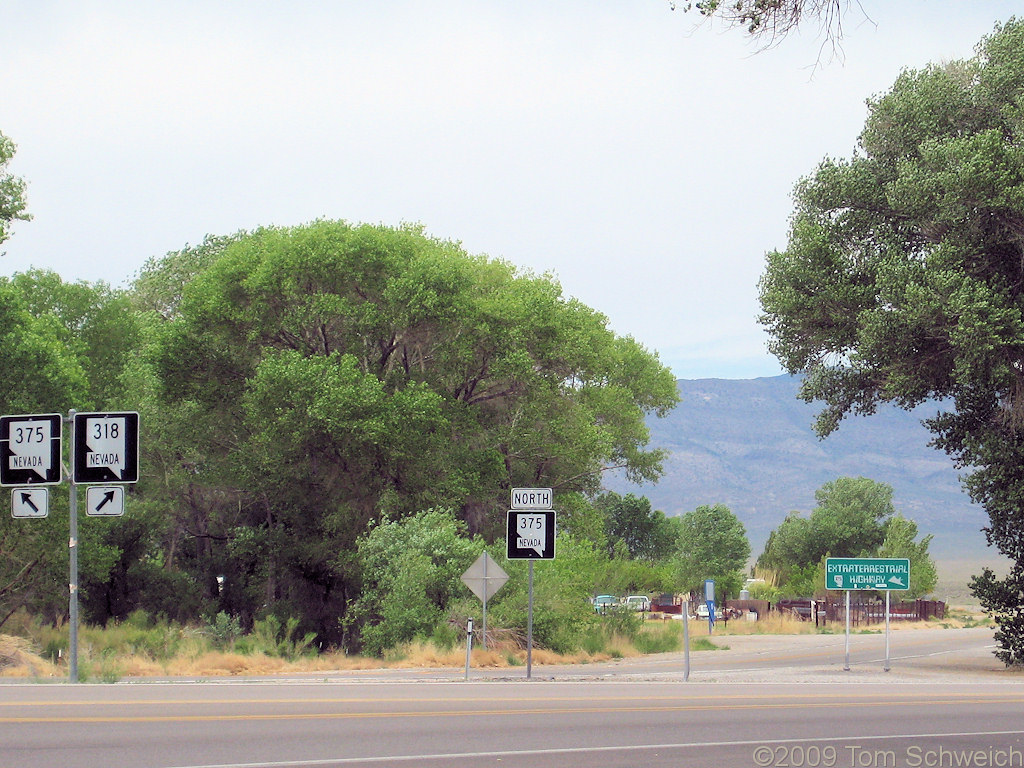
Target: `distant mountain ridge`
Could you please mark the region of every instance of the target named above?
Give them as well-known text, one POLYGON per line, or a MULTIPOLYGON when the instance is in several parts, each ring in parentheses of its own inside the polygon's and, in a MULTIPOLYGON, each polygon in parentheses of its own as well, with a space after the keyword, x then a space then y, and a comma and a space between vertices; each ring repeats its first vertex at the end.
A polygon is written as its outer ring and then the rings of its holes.
POLYGON ((621 478, 607 483, 613 490, 647 495, 654 507, 673 517, 705 504, 725 503, 745 524, 756 557, 769 533, 791 511, 809 512, 815 505, 814 492, 826 482, 842 476, 864 476, 893 486, 895 509, 918 523, 921 534, 935 534, 931 549, 934 556, 981 559, 996 553, 986 545, 981 529, 988 522, 984 510, 970 501, 960 484, 959 473, 949 456, 927 445, 931 437, 920 421, 938 412, 938 405, 923 405, 911 412, 892 407, 881 408, 873 417, 847 417, 834 434, 819 441, 811 426, 822 404, 807 404, 797 398, 799 378, 788 376, 742 380, 706 379, 677 381, 682 402, 665 419, 650 417, 651 446, 668 450, 664 476, 657 485, 633 486, 621 478))

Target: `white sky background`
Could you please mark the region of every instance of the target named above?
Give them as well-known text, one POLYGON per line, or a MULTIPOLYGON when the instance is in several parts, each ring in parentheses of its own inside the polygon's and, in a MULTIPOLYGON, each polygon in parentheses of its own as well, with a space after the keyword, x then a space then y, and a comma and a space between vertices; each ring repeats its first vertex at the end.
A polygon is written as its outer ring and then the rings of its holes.
POLYGON ((565 292, 607 315, 613 331, 634 337, 683 378, 747 378, 781 373, 758 323, 757 285, 767 251, 785 246, 793 184, 827 156, 850 157, 866 115, 865 98, 886 91, 903 68, 972 55, 976 43, 1020 3, 970 0, 866 0, 846 11, 841 56, 833 59, 813 21, 775 48, 762 52, 742 35, 669 7, 667 0, 422 0, 418 2, 206 0, 199 2, 17 0, 5 6, 0 24, 0 130, 19 146, 9 170, 27 180, 31 222, 17 223, 0 262, 0 275, 35 267, 56 270, 64 279, 126 283, 149 258, 201 242, 205 235, 328 218, 377 223, 421 222, 432 235, 461 241, 466 249, 557 276, 565 292))

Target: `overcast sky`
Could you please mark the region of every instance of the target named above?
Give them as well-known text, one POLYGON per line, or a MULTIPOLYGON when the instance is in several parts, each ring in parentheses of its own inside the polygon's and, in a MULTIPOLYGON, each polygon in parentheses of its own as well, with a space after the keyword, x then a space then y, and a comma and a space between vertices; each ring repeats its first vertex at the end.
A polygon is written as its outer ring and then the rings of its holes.
POLYGON ((974 0, 865 0, 846 11, 841 55, 834 57, 813 22, 774 49, 760 52, 738 31, 726 31, 658 0, 324 0, 186 2, 17 0, 5 5, 0 32, 0 130, 19 146, 10 170, 27 181, 31 222, 17 224, 0 261, 0 275, 44 267, 67 279, 127 283, 146 261, 214 234, 328 218, 377 223, 421 222, 432 235, 461 241, 466 249, 557 277, 566 293, 603 312, 616 333, 633 336, 683 378, 747 378, 781 373, 758 323, 757 284, 767 252, 785 245, 793 184, 827 156, 850 157, 866 116, 865 99, 888 90, 902 68, 973 55, 974 45, 1020 3, 974 0))

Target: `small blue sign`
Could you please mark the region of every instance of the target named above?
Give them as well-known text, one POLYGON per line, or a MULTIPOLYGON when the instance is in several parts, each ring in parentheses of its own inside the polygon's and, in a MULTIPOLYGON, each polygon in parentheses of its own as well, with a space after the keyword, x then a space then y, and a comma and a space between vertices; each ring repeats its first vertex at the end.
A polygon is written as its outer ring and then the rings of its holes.
POLYGON ((709 579, 704 581, 705 593, 705 598, 708 611, 709 631, 712 631, 715 621, 715 582, 709 579))

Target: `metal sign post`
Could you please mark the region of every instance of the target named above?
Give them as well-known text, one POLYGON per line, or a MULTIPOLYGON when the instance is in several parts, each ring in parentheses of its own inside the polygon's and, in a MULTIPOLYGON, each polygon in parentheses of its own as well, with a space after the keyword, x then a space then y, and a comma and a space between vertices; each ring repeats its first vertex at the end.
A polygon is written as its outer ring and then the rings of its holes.
POLYGON ((487 649, 487 605, 489 598, 495 594, 507 581, 509 577, 501 567, 485 551, 478 558, 463 574, 461 579, 483 603, 483 648, 487 649))
POLYGON ((869 591, 882 591, 885 595, 885 656, 884 671, 890 671, 890 591, 905 591, 909 589, 911 563, 908 558, 826 558, 826 588, 845 591, 846 611, 846 658, 844 670, 850 671, 849 653, 850 635, 850 590, 869 591))
POLYGON ((78 591, 78 532, 77 509, 77 489, 73 479, 69 483, 69 511, 70 527, 69 552, 69 683, 78 683, 78 640, 79 618, 78 591))
POLYGON ((890 592, 886 590, 885 595, 885 656, 884 671, 890 672, 890 592))
POLYGON ((708 610, 709 634, 713 633, 713 629, 715 621, 715 614, 716 610, 715 601, 715 582, 712 580, 705 580, 704 584, 705 588, 705 600, 708 610))
POLYGON ((533 609, 534 561, 530 560, 528 566, 528 616, 527 639, 527 680, 531 679, 532 673, 533 626, 533 609))
MULTIPOLYGON (((77 489, 74 476, 72 473, 69 477, 69 629, 69 683, 78 683, 78 631, 79 627, 78 594, 78 531, 77 508, 77 489)), ((73 424, 77 412, 73 409, 69 411, 68 423, 73 424)))
POLYGON ((850 671, 850 591, 846 589, 845 594, 845 658, 844 671, 850 671))
POLYGON ((689 619, 689 598, 683 601, 684 651, 684 681, 688 681, 690 670, 690 647, 688 621, 689 619))
POLYGON ((556 527, 555 513, 553 509, 528 505, 544 504, 550 505, 552 501, 551 489, 519 489, 513 489, 511 504, 513 508, 508 511, 507 526, 506 554, 509 560, 520 559, 528 560, 527 674, 528 681, 532 676, 534 577, 534 560, 541 559, 546 560, 555 559, 556 527))
POLYGON ((472 642, 473 634, 473 621, 470 617, 467 622, 466 656, 465 673, 465 680, 468 682, 471 663, 472 642))
MULTIPOLYGON (((482 644, 485 651, 487 648, 487 600, 488 596, 485 590, 485 596, 482 602, 482 644)), ((483 558, 483 580, 486 585, 488 581, 488 565, 490 560, 485 551, 483 558)), ((472 626, 472 621, 470 618, 470 626, 472 626)))

